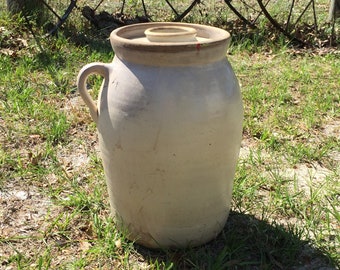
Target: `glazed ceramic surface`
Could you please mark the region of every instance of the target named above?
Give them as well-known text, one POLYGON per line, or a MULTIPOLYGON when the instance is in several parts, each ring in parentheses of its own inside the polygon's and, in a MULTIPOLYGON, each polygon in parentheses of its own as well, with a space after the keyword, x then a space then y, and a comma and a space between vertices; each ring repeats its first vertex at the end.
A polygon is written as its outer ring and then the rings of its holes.
POLYGON ((221 29, 201 25, 177 23, 145 23, 120 28, 112 32, 110 38, 115 55, 112 63, 91 63, 82 68, 78 77, 78 86, 80 94, 89 108, 92 118, 97 124, 100 148, 111 206, 119 227, 127 231, 130 239, 149 247, 184 247, 202 244, 214 238, 223 229, 229 213, 232 193, 233 181, 241 140, 243 112, 239 84, 226 57, 226 52, 230 39, 229 34, 221 29), (101 74, 104 78, 98 102, 94 102, 86 90, 86 78, 93 73, 101 74))

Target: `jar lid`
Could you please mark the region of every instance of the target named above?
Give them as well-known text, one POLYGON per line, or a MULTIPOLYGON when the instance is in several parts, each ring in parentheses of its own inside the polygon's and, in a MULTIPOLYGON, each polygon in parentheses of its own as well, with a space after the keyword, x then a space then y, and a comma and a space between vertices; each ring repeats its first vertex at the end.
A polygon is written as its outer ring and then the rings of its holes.
POLYGON ((153 23, 143 23, 125 26, 114 30, 110 36, 110 41, 116 55, 122 59, 138 63, 154 65, 158 61, 159 65, 167 64, 168 65, 187 65, 187 60, 191 59, 190 63, 195 62, 205 63, 215 61, 226 57, 226 51, 230 42, 230 35, 227 31, 215 27, 197 24, 165 22, 155 22, 153 23), (152 63, 146 58, 152 57, 152 63))

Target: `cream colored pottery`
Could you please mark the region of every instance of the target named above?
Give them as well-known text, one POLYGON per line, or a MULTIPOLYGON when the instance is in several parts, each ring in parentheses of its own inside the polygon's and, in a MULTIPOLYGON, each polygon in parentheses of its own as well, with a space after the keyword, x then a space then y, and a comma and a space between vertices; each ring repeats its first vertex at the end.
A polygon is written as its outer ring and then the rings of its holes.
POLYGON ((230 40, 229 33, 220 29, 202 25, 178 23, 143 23, 119 28, 111 33, 110 39, 115 55, 112 63, 92 63, 83 67, 78 76, 78 88, 81 96, 89 107, 91 115, 98 128, 100 149, 107 183, 111 206, 119 227, 128 233, 129 238, 147 247, 184 247, 200 245, 216 237, 224 227, 230 208, 234 175, 240 147, 242 128, 243 111, 239 85, 232 69, 226 57, 226 53, 230 40), (86 88, 87 77, 93 73, 101 74, 104 79, 97 104, 93 101, 86 88))

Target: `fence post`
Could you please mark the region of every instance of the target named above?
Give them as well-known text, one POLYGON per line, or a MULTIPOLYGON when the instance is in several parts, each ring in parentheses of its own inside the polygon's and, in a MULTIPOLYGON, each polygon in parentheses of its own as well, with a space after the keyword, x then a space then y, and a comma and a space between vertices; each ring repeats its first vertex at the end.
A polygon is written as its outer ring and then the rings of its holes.
POLYGON ((31 19, 33 18, 38 25, 43 25, 47 20, 47 11, 45 6, 41 0, 7 0, 7 10, 12 14, 16 14, 21 13, 23 16, 28 17, 31 19))
POLYGON ((334 21, 338 18, 340 17, 340 0, 331 0, 330 4, 329 11, 328 21, 330 22, 334 21))

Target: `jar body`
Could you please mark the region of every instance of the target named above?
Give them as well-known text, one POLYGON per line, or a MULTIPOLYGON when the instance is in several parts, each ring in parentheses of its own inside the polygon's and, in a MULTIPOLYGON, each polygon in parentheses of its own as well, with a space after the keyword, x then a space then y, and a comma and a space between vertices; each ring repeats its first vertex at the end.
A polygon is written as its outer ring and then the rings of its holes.
POLYGON ((115 56, 110 68, 108 79, 103 83, 98 102, 98 118, 97 123, 100 147, 112 210, 120 227, 127 231, 129 238, 145 246, 152 247, 179 247, 196 246, 212 239, 223 229, 229 213, 232 193, 233 181, 241 141, 243 112, 241 96, 238 82, 230 65, 226 58, 213 63, 191 66, 152 66, 131 63, 115 56))

